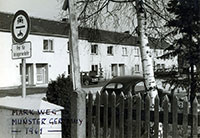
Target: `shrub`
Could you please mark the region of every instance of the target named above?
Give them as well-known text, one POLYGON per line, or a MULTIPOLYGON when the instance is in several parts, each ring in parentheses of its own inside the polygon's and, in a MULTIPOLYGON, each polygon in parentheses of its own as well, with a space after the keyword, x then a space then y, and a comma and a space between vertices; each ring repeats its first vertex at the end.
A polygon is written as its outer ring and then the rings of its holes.
POLYGON ((48 101, 55 104, 62 106, 65 108, 62 112, 62 138, 70 138, 71 136, 71 125, 69 119, 70 121, 71 115, 71 105, 70 100, 71 94, 73 90, 73 84, 70 78, 71 77, 65 77, 65 75, 63 74, 61 75, 59 75, 55 81, 52 80, 48 85, 47 94, 46 92, 47 101, 48 101))

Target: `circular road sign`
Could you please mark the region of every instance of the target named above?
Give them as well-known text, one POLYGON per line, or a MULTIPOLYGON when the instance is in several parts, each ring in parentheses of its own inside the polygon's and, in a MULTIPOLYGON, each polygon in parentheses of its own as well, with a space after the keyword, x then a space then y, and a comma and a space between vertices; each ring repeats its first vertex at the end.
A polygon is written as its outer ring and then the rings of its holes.
POLYGON ((30 21, 28 15, 25 11, 21 10, 19 10, 19 12, 18 10, 14 16, 12 23, 12 28, 11 30, 13 39, 18 43, 20 43, 24 42, 27 37, 29 33, 30 27, 30 21))

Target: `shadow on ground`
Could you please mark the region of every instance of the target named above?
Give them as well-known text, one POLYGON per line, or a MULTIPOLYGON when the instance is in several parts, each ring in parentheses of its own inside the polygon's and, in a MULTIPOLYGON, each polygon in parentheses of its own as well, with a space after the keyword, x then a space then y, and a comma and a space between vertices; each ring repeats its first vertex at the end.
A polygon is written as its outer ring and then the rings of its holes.
MULTIPOLYGON (((14 88, 10 89, 6 89, 0 90, 0 97, 11 96, 21 96, 22 94, 22 88, 14 88)), ((46 93, 47 89, 46 87, 34 87, 32 88, 27 88, 26 91, 26 95, 36 94, 45 93, 46 93)))

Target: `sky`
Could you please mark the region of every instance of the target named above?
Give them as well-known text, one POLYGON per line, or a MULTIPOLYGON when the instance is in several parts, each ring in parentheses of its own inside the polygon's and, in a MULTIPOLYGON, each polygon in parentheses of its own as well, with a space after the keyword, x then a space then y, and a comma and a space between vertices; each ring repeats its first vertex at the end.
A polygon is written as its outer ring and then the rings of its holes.
POLYGON ((17 12, 18 10, 22 10, 26 11, 29 16, 33 17, 46 18, 44 19, 59 20, 60 18, 60 14, 62 7, 62 0, 0 0, 0 11, 3 12, 13 13, 13 14, 17 12))
MULTIPOLYGON (((30 17, 34 17, 52 20, 55 20, 60 21, 64 16, 62 15, 66 15, 66 11, 65 13, 62 9, 63 1, 65 0, 0 0, 0 12, 5 12, 14 14, 19 10, 24 10, 30 17)), ((103 23, 99 23, 99 28, 106 30, 121 32, 123 32, 129 30, 134 30, 134 26, 133 28, 132 25, 130 25, 132 21, 130 19, 128 23, 127 24, 127 19, 123 19, 125 16, 124 17, 119 14, 120 19, 119 20, 119 24, 116 24, 112 17, 104 19, 102 19, 103 23)))

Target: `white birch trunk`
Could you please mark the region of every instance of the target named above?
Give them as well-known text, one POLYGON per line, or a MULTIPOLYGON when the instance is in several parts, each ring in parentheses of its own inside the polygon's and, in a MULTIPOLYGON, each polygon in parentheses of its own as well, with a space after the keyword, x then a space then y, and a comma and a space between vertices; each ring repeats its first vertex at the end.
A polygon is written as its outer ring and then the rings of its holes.
POLYGON ((154 104, 154 100, 157 94, 156 86, 156 82, 155 80, 153 66, 152 55, 150 49, 151 48, 147 46, 148 42, 148 39, 146 35, 145 34, 145 13, 140 10, 142 4, 140 4, 138 3, 142 1, 140 0, 136 0, 137 13, 138 29, 140 44, 140 50, 142 62, 143 70, 143 75, 145 80, 145 84, 148 91, 150 95, 151 99, 151 102, 153 106, 154 104))

